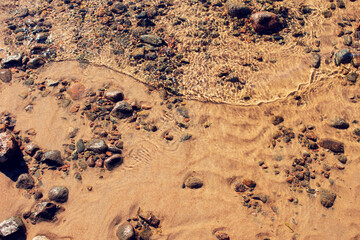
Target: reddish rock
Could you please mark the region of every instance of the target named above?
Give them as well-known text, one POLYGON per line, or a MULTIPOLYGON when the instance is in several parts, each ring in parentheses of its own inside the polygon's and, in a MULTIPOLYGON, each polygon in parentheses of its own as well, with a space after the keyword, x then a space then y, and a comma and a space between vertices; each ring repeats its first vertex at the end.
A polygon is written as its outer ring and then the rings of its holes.
POLYGON ((16 150, 17 146, 15 138, 9 133, 5 132, 1 133, 0 134, 0 163, 2 163, 6 162, 12 157, 16 150))
POLYGON ((73 100, 77 100, 81 99, 85 92, 85 86, 82 84, 80 83, 76 83, 74 84, 68 89, 68 93, 73 100))
POLYGON ((340 142, 336 140, 330 139, 322 139, 319 143, 320 146, 331 151, 335 153, 344 153, 344 143, 340 142))
POLYGON ((215 233, 215 237, 220 240, 230 240, 230 238, 228 234, 224 232, 218 231, 215 233))
POLYGON ((255 188, 256 186, 256 182, 250 179, 243 179, 243 184, 250 188, 255 188))
POLYGON ((274 31, 280 28, 281 26, 280 20, 279 19, 276 14, 270 12, 262 11, 263 12, 258 12, 251 15, 250 20, 255 31, 259 33, 261 33, 267 31, 274 31))
POLYGON ((306 133, 306 138, 312 140, 313 141, 317 141, 317 137, 314 132, 310 131, 306 133))
POLYGON ((11 81, 12 79, 12 74, 10 69, 1 69, 0 72, 0 80, 3 82, 7 83, 11 81))

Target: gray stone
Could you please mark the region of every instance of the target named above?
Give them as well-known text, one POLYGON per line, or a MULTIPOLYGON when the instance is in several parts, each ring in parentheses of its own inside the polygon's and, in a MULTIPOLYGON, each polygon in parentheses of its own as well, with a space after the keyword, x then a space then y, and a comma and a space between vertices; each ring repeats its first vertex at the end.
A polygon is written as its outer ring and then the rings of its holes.
POLYGON ((1 64, 3 68, 9 68, 19 66, 23 65, 22 64, 22 54, 17 54, 10 56, 3 59, 1 64))
POLYGON ((345 64, 350 63, 352 59, 352 55, 349 49, 343 49, 339 51, 335 54, 334 60, 336 65, 339 66, 341 64, 345 64))
POLYGON ((311 66, 314 68, 319 68, 321 63, 321 56, 319 54, 315 53, 312 54, 311 66))
POLYGON ((6 239, 11 239, 11 237, 25 232, 25 226, 20 217, 14 216, 0 223, 0 238, 2 237, 6 237, 6 239))
POLYGON ((45 32, 41 33, 38 33, 35 40, 36 40, 37 43, 46 43, 46 42, 48 38, 49 34, 45 32))
POLYGON ((184 107, 178 107, 177 110, 179 114, 185 118, 189 118, 190 117, 188 109, 184 107))
POLYGON ((7 83, 11 81, 12 79, 12 74, 10 69, 0 69, 0 80, 3 82, 7 83))
POLYGON ((48 196, 50 200, 60 203, 64 203, 67 202, 68 198, 69 192, 68 188, 63 186, 58 186, 54 187, 49 191, 48 196))
POLYGON ((320 194, 320 201, 323 206, 327 208, 328 208, 332 207, 336 198, 336 194, 333 192, 329 190, 321 189, 320 194))
POLYGON ((124 225, 120 225, 117 230, 116 235, 117 236, 119 240, 130 240, 134 239, 135 234, 134 231, 133 226, 129 224, 122 224, 124 225))
POLYGON ((122 164, 123 160, 123 157, 119 154, 115 154, 105 160, 104 162, 104 166, 109 170, 111 170, 117 166, 121 164, 122 164))
POLYGON ((345 119, 338 117, 337 117, 332 120, 331 121, 330 126, 334 128, 341 129, 345 129, 349 128, 349 124, 345 119))
POLYGON ((113 102, 118 102, 123 100, 124 96, 122 91, 118 90, 111 90, 113 91, 108 91, 104 93, 105 98, 113 102))
POLYGON ((244 18, 248 16, 253 11, 248 7, 243 4, 243 3, 235 1, 227 1, 226 4, 226 8, 228 12, 229 16, 234 17, 240 18, 244 18))
POLYGON ((32 189, 34 187, 35 183, 35 182, 32 176, 26 173, 24 173, 19 176, 16 182, 16 188, 25 189, 32 189))
POLYGON ((45 163, 50 166, 59 166, 63 165, 63 159, 62 159, 60 151, 56 150, 51 150, 46 152, 42 155, 41 162, 45 163))
POLYGON ((76 150, 78 153, 82 153, 85 149, 85 147, 84 143, 82 139, 79 139, 76 144, 76 150))
POLYGON ((145 43, 155 46, 159 46, 163 45, 164 41, 159 37, 155 35, 151 35, 152 34, 148 35, 142 35, 140 36, 140 40, 145 43))
POLYGON ((350 72, 352 73, 347 74, 346 78, 349 82, 354 83, 356 83, 358 76, 359 75, 355 72, 350 72))
POLYGON ((94 139, 89 141, 86 146, 86 150, 88 150, 92 151, 96 153, 105 153, 108 148, 108 147, 104 140, 100 139, 94 139))
POLYGON ((2 163, 6 162, 12 158, 17 149, 17 143, 15 139, 11 134, 7 132, 2 132, 4 133, 0 133, 0 163, 2 163))
POLYGON ((121 101, 119 102, 117 102, 111 113, 111 115, 115 117, 120 119, 124 119, 132 116, 133 112, 133 110, 127 102, 121 101))
POLYGON ((121 14, 127 11, 127 7, 123 4, 119 2, 116 3, 112 6, 111 11, 116 14, 121 14))
POLYGON ((351 46, 353 41, 351 36, 347 35, 343 36, 344 45, 349 46, 351 46))
POLYGON ((54 203, 46 201, 42 201, 44 202, 37 203, 33 208, 31 212, 30 219, 30 220, 32 223, 36 223, 42 221, 50 221, 54 219, 55 215, 59 209, 54 203))

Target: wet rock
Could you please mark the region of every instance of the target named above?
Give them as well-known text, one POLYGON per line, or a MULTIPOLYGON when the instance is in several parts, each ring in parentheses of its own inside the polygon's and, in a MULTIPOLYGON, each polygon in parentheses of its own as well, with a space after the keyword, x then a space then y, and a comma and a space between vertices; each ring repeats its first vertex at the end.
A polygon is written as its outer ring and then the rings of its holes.
POLYGON ((37 203, 32 209, 30 219, 32 223, 35 223, 43 221, 49 221, 53 220, 56 214, 59 209, 54 203, 46 201, 42 201, 44 202, 37 203))
POLYGON ((264 194, 254 194, 252 197, 253 199, 263 201, 261 202, 266 203, 268 199, 268 196, 264 194))
POLYGON ((25 226, 20 217, 14 216, 7 219, 0 223, 0 238, 13 239, 15 239, 15 237, 23 234, 24 232, 25 234, 25 226))
POLYGON ((100 139, 94 139, 89 141, 86 146, 86 150, 88 150, 92 151, 96 153, 104 153, 108 148, 108 147, 104 140, 100 139))
POLYGON ((203 182, 200 178, 193 176, 188 177, 185 181, 184 184, 187 188, 193 189, 197 189, 202 187, 203 186, 203 182))
POLYGON ((11 56, 10 56, 3 59, 1 63, 2 68, 10 68, 15 67, 22 66, 22 54, 16 54, 11 56))
POLYGON ((40 161, 47 164, 47 165, 52 166, 59 166, 63 165, 63 159, 62 159, 60 151, 56 150, 50 150, 52 151, 48 151, 43 154, 40 161))
POLYGON ((133 113, 133 110, 128 103, 124 101, 119 101, 121 102, 117 102, 115 106, 111 112, 111 115, 119 119, 123 119, 131 117, 133 113))
POLYGON ((226 8, 229 15, 230 16, 232 17, 243 18, 247 17, 252 12, 251 9, 242 3, 234 1, 227 1, 226 4, 226 8))
POLYGON ((0 133, 0 163, 3 163, 8 161, 12 158, 15 153, 17 149, 17 143, 15 139, 11 134, 7 132, 2 132, 4 133, 0 133))
POLYGON ((134 239, 135 234, 134 231, 133 226, 129 224, 124 224, 119 226, 116 232, 116 236, 117 236, 119 240, 130 240, 134 239))
POLYGON ((26 173, 24 173, 19 176, 16 182, 16 188, 25 189, 32 189, 34 187, 35 183, 35 182, 32 176, 26 173))
POLYGON ((331 120, 330 126, 338 129, 345 129, 349 128, 349 124, 345 119, 338 117, 334 118, 336 119, 331 120))
POLYGON ((51 201, 54 201, 58 203, 63 203, 67 202, 68 198, 69 192, 68 188, 63 186, 57 186, 55 187, 54 187, 49 191, 48 196, 51 201))
POLYGON ((35 69, 40 67, 45 64, 45 60, 43 58, 37 57, 38 58, 33 58, 28 61, 27 66, 27 67, 31 69, 35 69))
POLYGON ((272 123, 273 125, 277 125, 283 122, 284 120, 285 119, 281 116, 273 116, 272 119, 272 123))
POLYGON ((78 100, 82 98, 85 92, 85 88, 86 89, 84 85, 80 83, 76 83, 72 85, 71 85, 69 89, 68 88, 68 93, 73 100, 78 100))
POLYGON ((341 64, 345 64, 350 63, 352 59, 352 55, 349 49, 343 49, 339 51, 335 54, 334 60, 337 67, 338 66, 341 64))
POLYGON ((164 41, 159 37, 155 35, 151 35, 152 34, 148 35, 141 35, 140 37, 140 41, 144 42, 145 43, 149 44, 153 46, 160 46, 164 44, 164 41))
POLYGON ((264 11, 262 12, 258 12, 251 15, 250 20, 255 31, 259 33, 267 32, 272 31, 278 31, 281 26, 279 19, 276 14, 269 12, 264 11))
POLYGON ((189 112, 187 108, 183 107, 178 107, 177 110, 178 113, 185 118, 190 118, 189 112))
POLYGON ((215 233, 215 237, 220 240, 230 240, 230 238, 228 234, 224 232, 220 231, 218 231, 215 233))
POLYGON ((114 155, 108 158, 104 161, 104 166, 109 170, 111 170, 117 166, 121 164, 122 164, 123 160, 123 157, 119 154, 114 154, 114 155))
POLYGON ((329 150, 335 153, 344 153, 344 145, 343 143, 336 140, 330 139, 323 139, 319 141, 319 145, 324 148, 329 150))
POLYGON ((45 236, 37 236, 32 239, 33 240, 51 240, 45 236))
POLYGON ((123 92, 119 90, 111 90, 113 91, 108 91, 104 93, 105 98, 113 102, 118 102, 123 100, 124 98, 123 92))
POLYGON ((324 207, 328 208, 332 207, 336 198, 336 194, 333 192, 329 190, 323 189, 321 189, 320 194, 320 201, 321 203, 324 207))
POLYGON ((352 73, 347 74, 346 78, 347 80, 348 81, 352 83, 356 83, 358 76, 359 75, 355 72, 350 72, 352 73))
POLYGON ((160 222, 160 220, 155 217, 151 211, 147 211, 141 210, 139 207, 138 213, 137 213, 139 217, 151 226, 157 228, 159 226, 160 222))
POLYGON ((112 6, 111 11, 116 14, 121 14, 127 11, 127 7, 123 4, 119 2, 116 3, 112 6))
POLYGON ((37 145, 32 142, 30 142, 30 143, 26 145, 25 150, 26 153, 32 156, 40 149, 37 145))
POLYGON ((80 153, 84 152, 85 148, 85 147, 84 143, 82 139, 79 139, 76 144, 76 150, 79 154, 80 153))
POLYGON ((311 66, 314 68, 319 68, 321 63, 321 56, 319 54, 315 53, 312 54, 311 66))
POLYGON ((0 69, 0 80, 3 82, 7 83, 11 81, 12 79, 12 74, 10 69, 0 69))

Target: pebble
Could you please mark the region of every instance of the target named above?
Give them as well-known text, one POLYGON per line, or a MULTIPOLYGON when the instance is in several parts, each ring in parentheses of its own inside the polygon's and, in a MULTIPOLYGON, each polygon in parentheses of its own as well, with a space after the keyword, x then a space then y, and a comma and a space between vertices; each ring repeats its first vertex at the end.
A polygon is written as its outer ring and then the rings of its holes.
POLYGON ((104 97, 109 100, 113 102, 118 102, 123 100, 124 98, 123 92, 119 90, 111 90, 113 91, 109 91, 105 92, 104 97))
POLYGON ((274 31, 280 28, 281 26, 279 19, 276 14, 270 12, 264 11, 260 12, 258 12, 251 15, 250 20, 255 31, 259 33, 270 31, 274 31))
POLYGON ((84 152, 85 148, 85 147, 84 143, 82 139, 79 139, 76 144, 76 150, 79 154, 80 153, 84 152))
POLYGON ((7 132, 2 132, 4 133, 0 133, 0 164, 6 162, 11 159, 12 155, 13 156, 17 149, 17 143, 13 135, 7 132))
POLYGON ((266 203, 268 200, 268 196, 264 194, 255 194, 251 196, 253 199, 263 201, 261 202, 266 203))
POLYGON ((48 151, 43 154, 41 159, 40 161, 47 164, 47 165, 52 166, 59 166, 63 165, 63 160, 61 156, 61 152, 57 150, 50 150, 52 151, 48 151))
POLYGON ((132 225, 128 224, 125 224, 121 225, 117 228, 116 235, 117 236, 119 240, 131 240, 133 239, 135 235, 134 230, 132 225))
POLYGON ((32 239, 33 240, 51 240, 45 236, 37 236, 32 239))
POLYGON ((357 68, 360 67, 360 52, 353 54, 352 57, 352 62, 353 66, 357 68))
POLYGON ((127 7, 123 4, 119 2, 116 3, 112 6, 111 11, 116 14, 121 14, 127 11, 127 7))
POLYGON ((42 201, 44 202, 37 203, 32 209, 30 219, 32 223, 36 223, 45 220, 50 221, 52 220, 59 209, 58 208, 54 203, 46 201, 42 201))
POLYGON ((51 201, 54 201, 59 203, 63 203, 67 202, 68 198, 69 192, 68 188, 63 186, 55 186, 57 187, 53 187, 48 193, 48 196, 51 201))
POLYGON ((178 107, 177 110, 178 113, 185 118, 190 118, 189 112, 187 108, 183 107, 178 107))
POLYGON ((35 69, 40 67, 45 64, 45 60, 43 58, 39 57, 35 58, 33 58, 28 61, 27 66, 27 67, 31 69, 35 69))
POLYGON ((16 182, 16 188, 25 189, 32 189, 34 187, 35 183, 35 182, 32 176, 26 173, 20 175, 19 176, 16 182))
POLYGON ((322 189, 320 191, 320 201, 323 206, 327 208, 328 208, 332 207, 336 198, 336 194, 330 190, 322 189))
POLYGON ((255 188, 256 186, 256 182, 250 179, 246 179, 248 178, 244 179, 242 180, 244 181, 242 181, 244 185, 250 188, 255 188))
POLYGON ((319 54, 315 53, 312 54, 311 66, 314 68, 319 68, 321 63, 321 56, 319 54))
POLYGON ((25 150, 26 153, 32 156, 40 149, 37 145, 32 142, 30 142, 30 143, 26 145, 25 150))
POLYGON ((69 89, 68 88, 68 93, 73 100, 78 100, 82 98, 85 92, 85 88, 86 89, 84 85, 80 83, 76 83, 72 85, 71 85, 69 89))
POLYGON ((345 169, 345 165, 339 162, 336 164, 336 167, 341 170, 345 169))
POLYGON ((151 226, 152 226, 156 228, 159 226, 160 222, 160 220, 156 218, 152 212, 150 211, 144 211, 139 208, 138 213, 137 213, 139 217, 151 226))
POLYGON ((180 137, 180 142, 183 142, 191 139, 192 138, 192 134, 186 133, 184 134, 180 137))
POLYGON ((344 155, 340 155, 338 158, 339 162, 343 163, 341 164, 346 164, 347 160, 347 157, 344 155))
POLYGON ((335 117, 337 118, 332 119, 330 123, 330 126, 334 128, 341 129, 345 129, 349 128, 349 123, 344 119, 339 117, 335 117))
POLYGON ((352 37, 348 35, 345 35, 344 37, 343 35, 343 39, 344 45, 349 46, 351 46, 353 41, 352 37))
POLYGON ((344 143, 341 142, 336 140, 330 139, 323 139, 319 141, 319 145, 324 148, 329 150, 335 153, 343 153, 344 151, 344 143))
POLYGON ((230 240, 230 238, 228 234, 224 232, 220 231, 218 231, 215 233, 215 237, 220 240, 230 240))
POLYGON ((350 63, 352 60, 352 55, 349 49, 346 48, 341 50, 336 53, 334 59, 336 66, 340 66, 338 65, 343 64, 350 63))
POLYGON ((226 4, 226 8, 229 15, 229 16, 234 17, 240 18, 244 18, 251 14, 252 10, 247 6, 242 3, 234 1, 227 1, 226 4))
POLYGON ((272 123, 273 125, 277 125, 283 122, 284 120, 285 119, 281 116, 273 116, 272 119, 272 123))
POLYGON ((20 66, 22 66, 22 54, 16 54, 11 56, 10 56, 3 59, 1 63, 2 68, 10 68, 20 66))
POLYGON ((141 35, 140 37, 140 41, 144 42, 145 43, 149 44, 153 46, 159 46, 163 45, 164 41, 159 37, 155 35, 151 35, 152 34, 148 35, 141 35))
POLYGON ((187 188, 193 189, 197 189, 202 187, 203 186, 203 182, 200 178, 193 176, 188 177, 185 181, 184 184, 187 188))
POLYGON ((8 239, 14 239, 12 238, 19 234, 25 233, 25 226, 23 222, 20 217, 16 216, 14 216, 7 219, 0 223, 0 237, 2 237, 8 239))
POLYGON ((96 153, 105 153, 108 148, 108 147, 104 140, 100 139, 94 139, 89 141, 86 146, 86 150, 88 150, 92 151, 96 153))
POLYGON ((122 164, 123 160, 123 157, 119 154, 114 154, 114 155, 108 158, 104 161, 104 166, 109 170, 111 170, 117 166, 121 164, 122 164))
POLYGON ((131 117, 133 113, 133 110, 128 103, 124 101, 119 101, 121 102, 117 102, 115 106, 111 112, 111 116, 113 116, 119 119, 123 119, 131 117))
POLYGON ((12 79, 12 74, 10 69, 0 69, 0 79, 2 82, 9 83, 12 79))

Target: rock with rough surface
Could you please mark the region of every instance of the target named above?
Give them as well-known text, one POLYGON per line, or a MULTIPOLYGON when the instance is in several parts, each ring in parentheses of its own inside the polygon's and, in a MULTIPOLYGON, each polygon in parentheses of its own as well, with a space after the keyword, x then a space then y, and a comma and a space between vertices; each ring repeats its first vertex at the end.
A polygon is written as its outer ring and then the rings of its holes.
POLYGON ((45 236, 37 236, 32 239, 33 240, 51 240, 45 236))
POLYGON ((335 153, 344 153, 344 143, 340 142, 336 140, 330 139, 323 139, 319 141, 319 145, 324 148, 329 150, 335 153))
POLYGON ((220 231, 218 231, 215 233, 215 237, 220 240, 230 240, 230 238, 228 234, 224 232, 220 231))
POLYGON ((280 20, 279 19, 276 14, 270 12, 262 11, 263 12, 258 12, 251 15, 250 20, 255 31, 259 33, 274 31, 278 30, 281 26, 280 20))
POLYGON ((0 133, 0 163, 4 163, 8 161, 12 158, 17 149, 17 143, 13 135, 7 132, 2 132, 4 133, 0 133))
POLYGON ((113 91, 108 91, 104 93, 105 98, 113 102, 118 102, 123 100, 124 98, 123 92, 119 90, 111 90, 113 91))
POLYGON ((16 182, 16 188, 25 189, 32 189, 34 187, 35 183, 35 182, 32 176, 26 173, 24 173, 19 176, 16 182))
POLYGON ((155 217, 151 211, 146 211, 142 210, 139 208, 137 213, 140 218, 146 222, 151 226, 156 228, 157 227, 159 226, 160 222, 160 220, 155 217))
POLYGON ((1 63, 2 68, 10 68, 20 66, 22 66, 22 54, 16 54, 11 56, 10 56, 3 59, 1 63))
POLYGON ((123 160, 123 157, 119 154, 115 154, 105 160, 104 162, 104 166, 109 170, 111 170, 117 166, 121 164, 122 164, 123 160))
POLYGON ((7 83, 11 81, 12 79, 12 74, 10 69, 0 69, 0 80, 3 82, 7 83))
POLYGON ((346 120, 342 118, 336 117, 335 119, 331 120, 330 125, 331 127, 339 129, 345 129, 349 128, 350 125, 349 124, 346 120))
POLYGON ((88 150, 92 151, 96 153, 105 153, 108 148, 108 147, 104 140, 100 139, 93 139, 88 142, 86 146, 86 150, 88 150))
POLYGON ((323 206, 327 208, 328 208, 332 207, 336 198, 336 194, 333 192, 329 190, 321 189, 320 194, 320 201, 323 206))
POLYGON ((26 153, 32 156, 39 150, 39 147, 35 144, 31 142, 30 143, 26 145, 25 150, 26 153))
POLYGON ((10 218, 9 218, 0 223, 0 239, 3 237, 7 239, 12 239, 13 236, 24 233, 25 231, 25 226, 20 217, 14 216, 10 218))
POLYGON ((247 17, 252 11, 250 8, 242 3, 235 1, 227 1, 226 4, 226 8, 229 15, 230 16, 232 17, 243 18, 247 17))
POLYGON ((76 83, 72 85, 71 85, 69 89, 68 88, 68 93, 73 100, 78 100, 82 98, 85 93, 85 89, 86 89, 84 85, 80 83, 76 83))
POLYGON ((117 102, 111 113, 111 115, 119 119, 123 119, 131 117, 133 113, 133 110, 128 103, 124 101, 119 101, 121 102, 117 102))
POLYGON ((155 35, 151 35, 152 34, 148 35, 141 35, 140 37, 140 41, 151 45, 154 46, 160 46, 164 44, 164 41, 159 37, 155 35))
POLYGON ((46 152, 42 155, 41 162, 45 163, 50 166, 59 166, 63 165, 63 159, 62 159, 60 151, 56 150, 51 150, 46 152))
POLYGON ((36 223, 42 221, 50 221, 54 219, 55 215, 59 209, 58 208, 54 203, 46 201, 42 201, 44 202, 37 203, 33 208, 31 212, 30 219, 33 223, 36 223))
POLYGON ((63 203, 67 202, 68 198, 69 191, 67 187, 60 186, 56 186, 51 189, 48 194, 49 199, 58 203, 63 203))
POLYGON ((184 184, 187 188, 193 189, 197 189, 202 187, 203 186, 203 182, 200 178, 193 176, 188 177, 185 181, 184 184))
POLYGON ((346 64, 351 62, 353 57, 349 49, 343 49, 339 51, 335 54, 334 60, 337 67, 338 66, 341 64, 346 64))
POLYGON ((130 240, 134 239, 135 234, 134 231, 133 226, 129 224, 122 224, 124 225, 120 225, 117 230, 116 235, 117 236, 119 240, 130 240))

